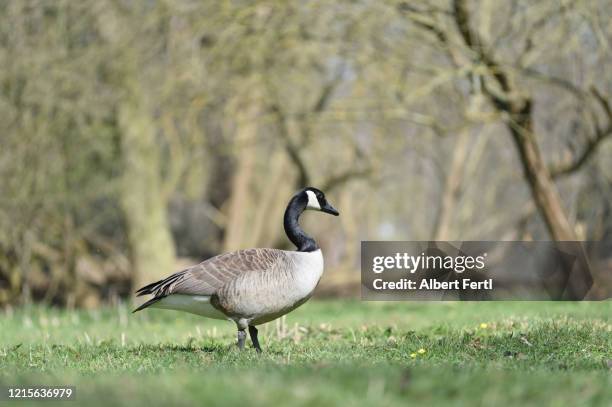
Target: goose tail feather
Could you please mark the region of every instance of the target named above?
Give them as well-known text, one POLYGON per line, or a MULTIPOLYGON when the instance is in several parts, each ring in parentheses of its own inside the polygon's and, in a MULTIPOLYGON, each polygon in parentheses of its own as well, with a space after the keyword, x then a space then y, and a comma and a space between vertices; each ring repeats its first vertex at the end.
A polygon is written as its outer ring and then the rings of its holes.
POLYGON ((150 306, 159 301, 164 297, 155 297, 147 301, 131 312, 134 313, 135 313, 150 306))

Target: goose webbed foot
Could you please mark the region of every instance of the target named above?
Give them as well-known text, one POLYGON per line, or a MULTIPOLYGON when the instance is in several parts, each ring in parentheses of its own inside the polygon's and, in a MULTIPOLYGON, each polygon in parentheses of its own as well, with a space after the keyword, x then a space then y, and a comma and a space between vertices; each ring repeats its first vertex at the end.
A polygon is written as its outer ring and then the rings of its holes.
POLYGON ((254 347, 258 353, 262 352, 258 339, 258 331, 256 327, 254 326, 249 325, 249 333, 254 347))
POLYGON ((245 330, 238 330, 237 336, 238 340, 238 341, 237 345, 240 350, 243 350, 245 345, 246 334, 245 330))

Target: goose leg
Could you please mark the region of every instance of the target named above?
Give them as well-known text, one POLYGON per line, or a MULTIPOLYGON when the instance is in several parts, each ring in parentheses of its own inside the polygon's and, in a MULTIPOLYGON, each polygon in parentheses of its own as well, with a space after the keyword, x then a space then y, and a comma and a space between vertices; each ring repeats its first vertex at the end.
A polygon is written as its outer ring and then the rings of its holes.
POLYGON ((244 349, 245 341, 246 337, 246 333, 244 329, 239 329, 237 334, 238 342, 237 344, 239 349, 242 350, 244 349))
POLYGON ((258 339, 258 331, 256 327, 254 326, 249 325, 249 333, 254 347, 258 353, 262 352, 258 339))

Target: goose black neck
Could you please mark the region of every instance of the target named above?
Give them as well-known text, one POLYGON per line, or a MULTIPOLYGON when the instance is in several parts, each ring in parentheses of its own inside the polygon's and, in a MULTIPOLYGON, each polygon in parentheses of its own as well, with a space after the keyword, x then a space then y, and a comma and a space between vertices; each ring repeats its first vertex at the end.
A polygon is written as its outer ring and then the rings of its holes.
POLYGON ((284 229, 290 241, 296 246, 298 251, 303 252, 311 252, 319 249, 319 248, 314 239, 306 234, 299 225, 299 217, 304 211, 307 205, 307 201, 303 196, 297 195, 291 199, 286 209, 284 216, 284 229))

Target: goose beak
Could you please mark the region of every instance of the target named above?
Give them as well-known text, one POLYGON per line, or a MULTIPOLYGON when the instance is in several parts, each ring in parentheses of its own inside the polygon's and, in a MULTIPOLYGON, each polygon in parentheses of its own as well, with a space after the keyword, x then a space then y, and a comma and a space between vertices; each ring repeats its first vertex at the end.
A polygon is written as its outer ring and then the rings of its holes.
POLYGON ((339 216, 339 212, 332 206, 328 203, 326 203, 321 209, 322 212, 330 214, 335 216, 339 216))

